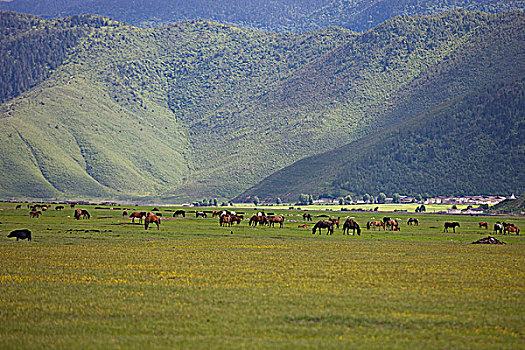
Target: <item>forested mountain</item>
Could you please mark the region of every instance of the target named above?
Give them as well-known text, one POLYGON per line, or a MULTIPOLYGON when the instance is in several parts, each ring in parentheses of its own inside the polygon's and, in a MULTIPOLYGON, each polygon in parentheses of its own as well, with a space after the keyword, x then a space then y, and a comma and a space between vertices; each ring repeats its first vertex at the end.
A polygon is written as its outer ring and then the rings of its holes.
POLYGON ((232 198, 269 175, 303 158, 331 150, 366 136, 371 137, 407 119, 428 114, 447 103, 486 86, 490 82, 524 79, 524 14, 520 11, 492 15, 462 11, 454 11, 439 16, 397 17, 361 35, 338 27, 299 34, 276 34, 244 29, 209 21, 189 21, 163 27, 142 29, 95 16, 81 16, 45 21, 30 16, 4 12, 0 16, 5 23, 10 23, 0 39, 14 64, 11 70, 21 72, 36 63, 30 50, 12 50, 29 37, 42 38, 36 46, 44 58, 36 64, 43 68, 41 74, 20 74, 10 79, 2 67, 1 91, 23 91, 4 102, 0 124, 0 196, 63 197, 110 197, 131 198, 148 196, 173 200, 217 197, 232 198), (70 34, 74 40, 64 41, 57 57, 45 53, 54 51, 44 34, 57 29, 70 34), (16 90, 16 86, 34 86, 28 90, 16 90))
POLYGON ((0 10, 9 10, 40 15, 46 18, 54 18, 82 14, 96 14, 106 16, 138 26, 157 26, 192 19, 205 19, 271 31, 281 31, 304 32, 332 26, 339 26, 356 31, 365 31, 388 19, 399 15, 436 14, 460 8, 471 11, 498 12, 516 9, 525 9, 525 1, 521 0, 368 0, 253 0, 240 1, 220 0, 195 0, 191 1, 173 0, 135 0, 131 2, 127 0, 42 0, 36 2, 32 0, 16 0, 9 2, 0 2, 0 10))
POLYGON ((366 193, 377 196, 381 192, 389 194, 399 193, 411 195, 423 194, 436 195, 448 194, 463 195, 475 193, 483 194, 520 193, 525 192, 525 143, 522 138, 525 133, 525 83, 521 77, 488 85, 447 102, 429 111, 406 120, 401 123, 361 139, 335 150, 304 159, 272 175, 236 199, 245 200, 255 195, 270 201, 279 197, 283 200, 296 200, 301 193, 330 196, 361 195, 366 193))

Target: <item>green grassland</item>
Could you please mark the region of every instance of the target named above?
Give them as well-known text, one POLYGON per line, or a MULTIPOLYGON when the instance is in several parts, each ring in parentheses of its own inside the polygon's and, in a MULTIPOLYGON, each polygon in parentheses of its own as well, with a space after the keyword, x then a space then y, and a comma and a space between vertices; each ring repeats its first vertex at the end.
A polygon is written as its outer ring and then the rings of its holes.
MULTIPOLYGON (((29 219, 27 207, 16 210, 14 203, 2 203, 0 207, 0 342, 4 349, 35 348, 286 348, 449 348, 512 349, 523 348, 525 259, 523 236, 497 236, 508 244, 501 246, 471 245, 472 241, 487 236, 490 231, 478 228, 477 221, 510 221, 525 228, 524 217, 482 217, 403 213, 374 213, 376 217, 389 214, 401 220, 401 232, 365 231, 359 236, 343 236, 338 229, 333 236, 311 234, 310 227, 302 230, 302 210, 278 210, 286 217, 285 228, 248 227, 246 220, 236 227, 219 227, 217 218, 172 217, 173 207, 161 207, 163 221, 159 230, 131 224, 129 218, 121 216, 123 207, 113 210, 108 207, 79 206, 93 214, 90 220, 74 220, 69 206, 64 211, 46 210, 39 219, 29 219), (33 242, 5 238, 9 231, 27 227, 33 231, 33 242), (457 221, 462 224, 456 233, 443 233, 443 221, 457 221), (421 223, 418 227, 405 225, 407 218, 416 214, 421 223)), ((331 212, 310 210, 314 216, 329 214, 342 218, 351 214, 363 226, 373 213, 358 212, 331 212)), ((255 210, 235 208, 249 216, 255 210)), ((128 209, 151 210, 152 206, 128 209)))

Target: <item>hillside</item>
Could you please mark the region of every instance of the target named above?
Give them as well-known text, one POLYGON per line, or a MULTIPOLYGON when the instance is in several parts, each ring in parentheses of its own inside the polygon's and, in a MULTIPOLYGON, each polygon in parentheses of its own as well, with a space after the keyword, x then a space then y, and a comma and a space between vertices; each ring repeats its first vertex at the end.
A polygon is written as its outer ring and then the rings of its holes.
POLYGON ((525 143, 523 139, 525 128, 523 111, 525 107, 525 87, 522 78, 515 81, 492 84, 448 102, 430 111, 404 121, 381 132, 356 141, 338 149, 302 160, 272 175, 240 196, 238 201, 254 195, 271 200, 279 197, 284 200, 297 200, 300 193, 320 194, 336 196, 369 194, 378 195, 381 191, 388 194, 399 193, 413 195, 427 193, 431 195, 450 194, 462 195, 472 193, 490 194, 507 193, 522 193, 525 189, 525 143))
MULTIPOLYGON (((13 23, 9 38, 13 38, 6 50, 32 33, 23 22, 39 21, 33 28, 41 35, 56 27, 81 34, 64 49, 58 65, 35 78, 36 85, 4 103, 0 125, 6 132, 0 135, 1 177, 0 196, 73 197, 163 198, 167 200, 199 199, 206 197, 232 198, 269 175, 303 158, 331 150, 368 135, 373 135, 406 119, 431 111, 492 81, 523 78, 524 47, 524 17, 522 11, 494 15, 456 11, 437 16, 394 18, 363 34, 332 28, 301 34, 270 34, 207 21, 188 21, 165 27, 142 29, 95 16, 85 16, 46 21, 12 13, 1 13, 13 23)), ((11 50, 19 72, 27 66, 29 51, 11 50)), ((27 78, 23 76, 0 80, 4 84, 17 84, 27 78)), ((43 44, 42 52, 53 51, 43 44)))
POLYGON ((252 0, 245 1, 207 0, 182 1, 178 0, 135 0, 131 3, 126 0, 90 0, 86 1, 74 0, 43 0, 36 2, 32 0, 15 0, 10 2, 0 2, 0 10, 8 10, 39 15, 49 18, 54 18, 82 14, 95 14, 106 16, 138 26, 151 27, 195 19, 205 19, 228 23, 243 27, 256 28, 268 31, 278 31, 305 32, 333 26, 338 26, 357 31, 365 31, 376 26, 388 19, 400 15, 437 14, 461 8, 468 11, 499 12, 525 8, 525 2, 521 0, 403 0, 252 0))
POLYGON ((521 195, 520 197, 513 199, 508 198, 490 208, 491 211, 498 212, 502 211, 509 212, 520 213, 525 211, 525 195, 521 195))

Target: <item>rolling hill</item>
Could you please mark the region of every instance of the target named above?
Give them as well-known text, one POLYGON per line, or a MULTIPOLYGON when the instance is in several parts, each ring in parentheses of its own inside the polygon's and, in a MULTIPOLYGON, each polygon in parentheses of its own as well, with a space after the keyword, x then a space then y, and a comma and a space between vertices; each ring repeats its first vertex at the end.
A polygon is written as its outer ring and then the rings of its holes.
POLYGON ((301 159, 334 149, 440 107, 491 82, 523 77, 524 47, 523 32, 524 17, 521 11, 490 15, 463 11, 454 11, 436 16, 396 17, 362 34, 334 27, 301 34, 276 34, 244 29, 209 21, 189 21, 158 28, 138 28, 96 16, 78 16, 47 21, 26 15, 2 12, 0 20, 10 26, 2 31, 1 54, 15 63, 9 72, 21 72, 12 78, 1 79, 0 91, 12 91, 2 106, 0 145, 0 196, 122 198, 160 198, 172 201, 215 197, 231 199, 269 175, 301 159), (55 36, 58 31, 69 38, 59 51, 45 36, 55 36), (31 50, 17 49, 27 42, 39 42, 40 60, 35 60, 31 50), (25 74, 28 66, 40 66, 40 74, 25 74))
POLYGON ((283 200, 295 201, 303 193, 326 196, 362 195, 366 193, 377 195, 382 192, 389 194, 398 193, 416 195, 425 193, 430 195, 451 194, 464 195, 473 193, 490 194, 524 193, 525 187, 523 180, 525 176, 525 121, 523 113, 525 105, 525 86, 521 78, 489 84, 443 104, 427 112, 415 116, 375 134, 356 141, 335 150, 301 160, 286 168, 273 174, 237 198, 240 202, 255 196, 270 201, 279 197, 283 200))
POLYGON ((218 0, 211 1, 207 0, 182 1, 178 0, 135 0, 131 3, 126 0, 90 0, 86 1, 74 0, 43 0, 36 2, 32 0, 15 0, 8 2, 0 2, 0 10, 8 10, 39 15, 48 18, 55 18, 83 14, 94 14, 106 16, 138 26, 153 27, 187 20, 204 19, 233 24, 237 26, 260 29, 265 31, 292 32, 305 32, 325 28, 329 26, 338 26, 357 31, 365 31, 376 26, 388 19, 400 15, 437 14, 457 9, 486 12, 499 12, 525 8, 525 2, 521 0, 387 0, 259 0, 238 1, 218 0))

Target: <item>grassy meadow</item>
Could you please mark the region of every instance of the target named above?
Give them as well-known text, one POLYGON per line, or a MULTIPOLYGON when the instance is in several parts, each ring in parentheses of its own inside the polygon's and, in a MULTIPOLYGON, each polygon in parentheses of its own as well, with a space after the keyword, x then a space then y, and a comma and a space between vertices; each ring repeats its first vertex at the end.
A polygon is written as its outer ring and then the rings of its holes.
MULTIPOLYGON (((78 206, 91 212, 91 219, 75 221, 70 207, 60 212, 51 207, 37 219, 30 219, 26 205, 17 210, 14 203, 0 203, 0 343, 3 349, 136 348, 384 348, 394 349, 423 348, 525 349, 525 241, 522 236, 496 236, 507 245, 473 245, 469 243, 489 235, 495 221, 510 221, 525 229, 525 217, 481 217, 404 213, 335 212, 310 211, 314 216, 328 214, 338 217, 354 216, 363 229, 361 236, 343 236, 340 229, 333 236, 311 234, 311 224, 302 229, 302 211, 271 208, 273 212, 285 214, 285 228, 249 227, 246 221, 232 227, 219 227, 217 218, 171 217, 176 207, 161 207, 162 219, 160 230, 153 227, 148 231, 121 214, 123 209, 97 209, 93 206, 78 206), (385 215, 401 219, 401 232, 367 231, 365 224, 374 214, 377 219, 385 215), (29 228, 33 234, 32 242, 6 238, 11 229, 29 228), (443 233, 444 221, 459 221, 461 226, 456 233, 443 233), (406 226, 407 217, 418 217, 420 226, 406 226), (488 221, 490 230, 478 229, 478 221, 488 221)), ((235 208, 250 217, 254 209, 235 208)), ((132 207, 150 211, 152 207, 132 207)))

